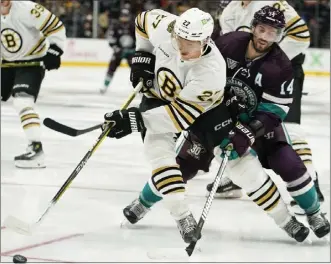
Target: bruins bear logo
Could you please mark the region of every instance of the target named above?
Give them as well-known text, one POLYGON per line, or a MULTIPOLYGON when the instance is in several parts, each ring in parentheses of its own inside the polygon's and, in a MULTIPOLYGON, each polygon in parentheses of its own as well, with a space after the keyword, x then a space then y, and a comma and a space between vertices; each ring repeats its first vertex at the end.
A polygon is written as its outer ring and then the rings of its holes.
POLYGON ((160 88, 161 96, 165 99, 171 101, 175 96, 179 94, 182 89, 183 88, 181 83, 173 72, 167 68, 161 67, 157 72, 157 78, 158 84, 160 88))
POLYGON ((1 30, 1 43, 4 48, 9 52, 12 53, 16 53, 21 49, 23 41, 22 42, 22 38, 19 33, 12 29, 8 28, 1 30))

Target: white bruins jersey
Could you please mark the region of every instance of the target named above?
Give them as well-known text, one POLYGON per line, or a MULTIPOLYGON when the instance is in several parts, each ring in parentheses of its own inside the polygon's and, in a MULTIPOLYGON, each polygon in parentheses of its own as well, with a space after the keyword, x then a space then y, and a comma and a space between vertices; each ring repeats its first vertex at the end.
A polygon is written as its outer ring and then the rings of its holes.
POLYGON ((64 25, 57 17, 41 5, 31 1, 11 1, 11 8, 8 15, 1 15, 1 55, 2 59, 9 61, 33 60, 44 56, 49 48, 50 44, 55 44, 63 50, 64 46, 64 42, 66 38, 64 25))
POLYGON ((223 97, 224 90, 226 79, 226 65, 222 56, 217 48, 212 41, 208 44, 209 46, 208 51, 199 59, 192 61, 181 61, 179 52, 175 49, 171 39, 171 34, 177 16, 171 14, 162 10, 155 10, 143 12, 137 16, 135 23, 136 27, 136 50, 142 50, 156 54, 154 89, 149 92, 144 94, 148 97, 154 97, 169 102, 166 106, 158 107, 143 113, 145 124, 151 133, 180 132, 188 127, 203 113, 214 107, 220 103, 223 97))
POLYGON ((255 12, 256 12, 266 5, 272 6, 284 12, 286 22, 286 26, 283 38, 279 45, 289 58, 290 60, 301 53, 305 53, 310 44, 310 36, 308 28, 305 22, 292 7, 286 1, 282 0, 274 1, 252 1, 244 8, 242 1, 231 1, 223 11, 220 18, 220 24, 223 34, 234 31, 245 31, 250 32, 250 26, 255 12))

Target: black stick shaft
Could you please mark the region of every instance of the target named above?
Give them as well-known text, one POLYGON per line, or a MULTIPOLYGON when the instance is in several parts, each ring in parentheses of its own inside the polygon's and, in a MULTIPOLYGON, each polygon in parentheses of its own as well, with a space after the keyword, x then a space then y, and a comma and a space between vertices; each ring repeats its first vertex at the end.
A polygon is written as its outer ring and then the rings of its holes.
MULTIPOLYGON (((212 189, 209 194, 203 209, 202 214, 199 220, 196 230, 196 234, 195 236, 196 238, 200 237, 201 233, 203 227, 209 211, 215 195, 216 191, 218 187, 228 161, 228 157, 226 154, 225 156, 216 175, 214 180, 212 189)), ((197 240, 192 242, 186 247, 186 251, 189 256, 191 256, 192 255, 198 240, 199 239, 195 239, 197 240)))

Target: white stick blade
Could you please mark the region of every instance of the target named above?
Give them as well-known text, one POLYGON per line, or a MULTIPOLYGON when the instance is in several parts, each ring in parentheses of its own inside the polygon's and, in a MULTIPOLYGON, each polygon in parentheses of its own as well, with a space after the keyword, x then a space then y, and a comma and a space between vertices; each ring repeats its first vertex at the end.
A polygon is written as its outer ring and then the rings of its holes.
POLYGON ((27 223, 11 215, 8 215, 3 224, 6 227, 18 233, 25 235, 31 235, 32 233, 32 226, 27 223))

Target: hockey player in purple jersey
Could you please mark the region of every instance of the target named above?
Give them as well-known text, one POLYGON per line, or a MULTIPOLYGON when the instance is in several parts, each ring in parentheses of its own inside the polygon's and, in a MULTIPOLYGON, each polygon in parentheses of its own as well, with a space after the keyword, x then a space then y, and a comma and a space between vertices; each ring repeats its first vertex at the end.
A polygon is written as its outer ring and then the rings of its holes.
POLYGON ((108 32, 109 36, 108 41, 109 41, 109 45, 113 50, 113 55, 109 64, 106 76, 104 82, 104 84, 100 90, 100 93, 105 94, 112 80, 116 70, 120 65, 122 59, 127 59, 129 66, 131 65, 131 58, 134 53, 135 49, 135 28, 132 24, 131 17, 129 10, 123 9, 121 12, 118 23, 116 23, 110 28, 108 32))
MULTIPOLYGON (((216 159, 220 159, 224 149, 233 148, 230 159, 244 156, 250 148, 253 148, 264 168, 271 169, 283 179, 291 196, 306 213, 309 225, 318 238, 329 234, 330 226, 328 221, 321 212, 317 192, 310 174, 300 158, 290 145, 287 133, 282 123, 285 118, 292 100, 293 73, 290 60, 277 44, 281 38, 285 23, 283 13, 271 6, 266 6, 256 13, 252 22, 252 33, 242 32, 231 32, 220 37, 215 42, 227 62, 227 76, 226 93, 235 95, 238 99, 247 109, 245 118, 241 118, 241 123, 233 131, 227 141, 223 141, 218 149, 214 152, 216 159)), ((194 177, 199 169, 204 170, 208 165, 202 163, 198 169, 199 159, 193 159, 187 153, 187 147, 182 149, 177 159, 182 170, 188 178, 194 177)), ((254 168, 250 168, 246 163, 246 169, 239 170, 230 164, 231 178, 234 183, 247 190, 243 178, 247 177, 249 173, 254 173, 254 168)), ((210 162, 213 153, 209 152, 209 157, 205 150, 203 161, 210 162)), ((256 195, 261 189, 247 193, 253 199, 259 199, 256 195)), ((202 124, 214 122, 216 126, 219 121, 207 118, 202 124)), ((203 128, 191 127, 191 133, 196 134, 203 128)), ((266 192, 272 193, 271 186, 267 188, 261 187, 266 192)), ((262 206, 268 199, 261 202, 262 206)))

